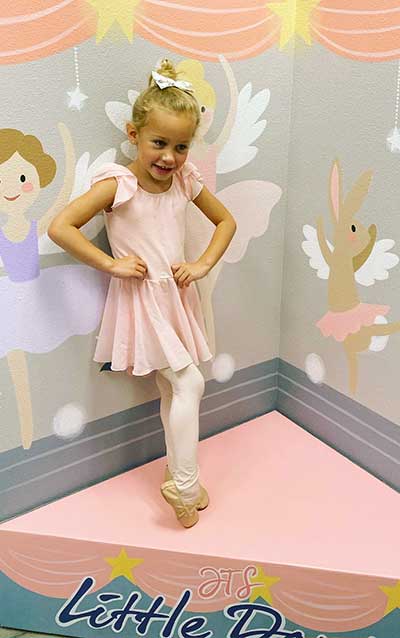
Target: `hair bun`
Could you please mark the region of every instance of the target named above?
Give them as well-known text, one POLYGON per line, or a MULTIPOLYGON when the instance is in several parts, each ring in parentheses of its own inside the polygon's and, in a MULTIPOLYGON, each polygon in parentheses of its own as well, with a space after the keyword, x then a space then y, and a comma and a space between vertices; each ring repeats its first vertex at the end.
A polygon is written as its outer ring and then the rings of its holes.
MULTIPOLYGON (((166 58, 162 59, 157 68, 156 71, 160 74, 173 80, 175 80, 178 78, 178 74, 172 62, 166 58)), ((149 82, 149 86, 153 86, 156 84, 153 78, 150 76, 149 82)))

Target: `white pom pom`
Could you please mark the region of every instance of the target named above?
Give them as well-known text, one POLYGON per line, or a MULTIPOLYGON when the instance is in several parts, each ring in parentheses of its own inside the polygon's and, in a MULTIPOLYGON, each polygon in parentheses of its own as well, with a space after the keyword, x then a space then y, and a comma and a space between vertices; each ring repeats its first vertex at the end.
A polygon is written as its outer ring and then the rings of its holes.
POLYGON ((60 408, 55 415, 53 422, 53 427, 55 434, 61 438, 70 439, 77 437, 84 429, 87 421, 87 416, 83 408, 79 404, 69 403, 60 408))
POLYGON ((310 381, 316 384, 322 384, 324 380, 325 376, 325 366, 323 361, 321 357, 315 353, 311 353, 306 356, 305 362, 305 371, 310 381))
MULTIPOLYGON (((389 335, 382 335, 378 336, 373 336, 370 343, 369 350, 373 352, 378 352, 383 351, 386 346, 389 339, 389 335)), ((378 315, 375 319, 374 324, 380 325, 387 324, 387 320, 384 316, 378 315)))
POLYGON ((221 383, 225 383, 231 379, 234 373, 235 369, 235 363, 233 357, 228 354, 225 353, 217 355, 212 365, 212 370, 215 380, 221 383))

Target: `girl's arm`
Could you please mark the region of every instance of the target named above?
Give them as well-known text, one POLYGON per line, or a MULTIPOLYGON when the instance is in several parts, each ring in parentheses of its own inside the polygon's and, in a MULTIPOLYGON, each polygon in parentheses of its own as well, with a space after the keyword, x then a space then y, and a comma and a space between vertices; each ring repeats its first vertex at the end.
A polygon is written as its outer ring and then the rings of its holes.
POLYGON ((207 248, 203 254, 199 257, 198 261, 211 269, 220 259, 228 247, 236 231, 236 223, 232 215, 218 199, 203 185, 202 192, 192 201, 216 227, 216 229, 207 248))
POLYGON ((52 221, 48 229, 48 237, 77 259, 93 267, 106 272, 110 272, 114 259, 97 247, 78 230, 99 212, 112 204, 117 187, 116 178, 108 178, 94 184, 89 191, 74 200, 63 209, 52 221))
POLYGON ((176 281, 180 287, 188 286, 191 282, 204 277, 219 260, 227 249, 236 231, 236 223, 232 215, 218 199, 203 185, 202 192, 192 201, 216 227, 213 235, 207 248, 195 263, 188 263, 176 264, 171 266, 176 281))
POLYGON ((113 202, 117 188, 116 178, 112 177, 100 181, 94 184, 89 191, 73 201, 58 215, 54 218, 48 230, 49 237, 56 243, 79 260, 95 268, 108 273, 114 277, 125 278, 134 277, 142 280, 146 276, 147 266, 143 260, 137 255, 129 255, 119 258, 114 258, 98 248, 81 233, 79 229, 99 212, 110 207, 113 202))

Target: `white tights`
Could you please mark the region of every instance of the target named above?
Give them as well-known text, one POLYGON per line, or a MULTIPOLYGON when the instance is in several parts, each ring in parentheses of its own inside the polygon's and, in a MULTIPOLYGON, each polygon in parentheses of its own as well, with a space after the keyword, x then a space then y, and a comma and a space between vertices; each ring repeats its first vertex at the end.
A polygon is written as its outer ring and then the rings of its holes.
POLYGON ((199 408, 205 385, 203 376, 198 368, 193 363, 183 369, 175 372, 170 368, 166 368, 156 371, 156 382, 161 395, 160 414, 164 429, 167 454, 168 466, 176 486, 184 501, 193 502, 200 496, 199 475, 199 469, 197 459, 197 451, 199 436, 199 408))

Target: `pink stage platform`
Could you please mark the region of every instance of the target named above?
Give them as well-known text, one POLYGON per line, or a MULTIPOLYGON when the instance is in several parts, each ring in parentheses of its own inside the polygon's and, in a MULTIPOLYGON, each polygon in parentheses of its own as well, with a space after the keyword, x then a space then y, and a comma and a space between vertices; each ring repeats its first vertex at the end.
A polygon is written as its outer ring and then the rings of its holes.
MULTIPOLYGON (((0 616, 0 625, 92 638, 112 635, 91 626, 89 620, 60 614, 60 610, 85 581, 92 608, 99 592, 118 592, 119 583, 141 593, 142 599, 162 597, 166 607, 174 608, 185 590, 191 592, 180 620, 206 618, 211 632, 214 620, 218 631, 207 635, 245 637, 244 613, 248 628, 262 626, 266 630, 255 637, 283 636, 304 637, 332 635, 384 638, 400 637, 400 495, 355 465, 275 411, 200 442, 201 477, 210 494, 210 506, 200 514, 200 522, 190 530, 181 527, 159 493, 166 459, 162 458, 0 525, 0 567, 11 590, 14 584, 24 605, 24 595, 36 595, 42 606, 47 600, 50 614, 42 613, 36 621, 34 613, 23 621, 31 626, 19 626, 11 611, 0 616)), ((160 620, 154 620, 145 633, 132 634, 132 624, 127 624, 120 635, 162 636, 160 620)), ((182 636, 198 635, 189 624, 182 629, 182 636)), ((74 610, 90 608, 87 599, 82 597, 74 610)))

